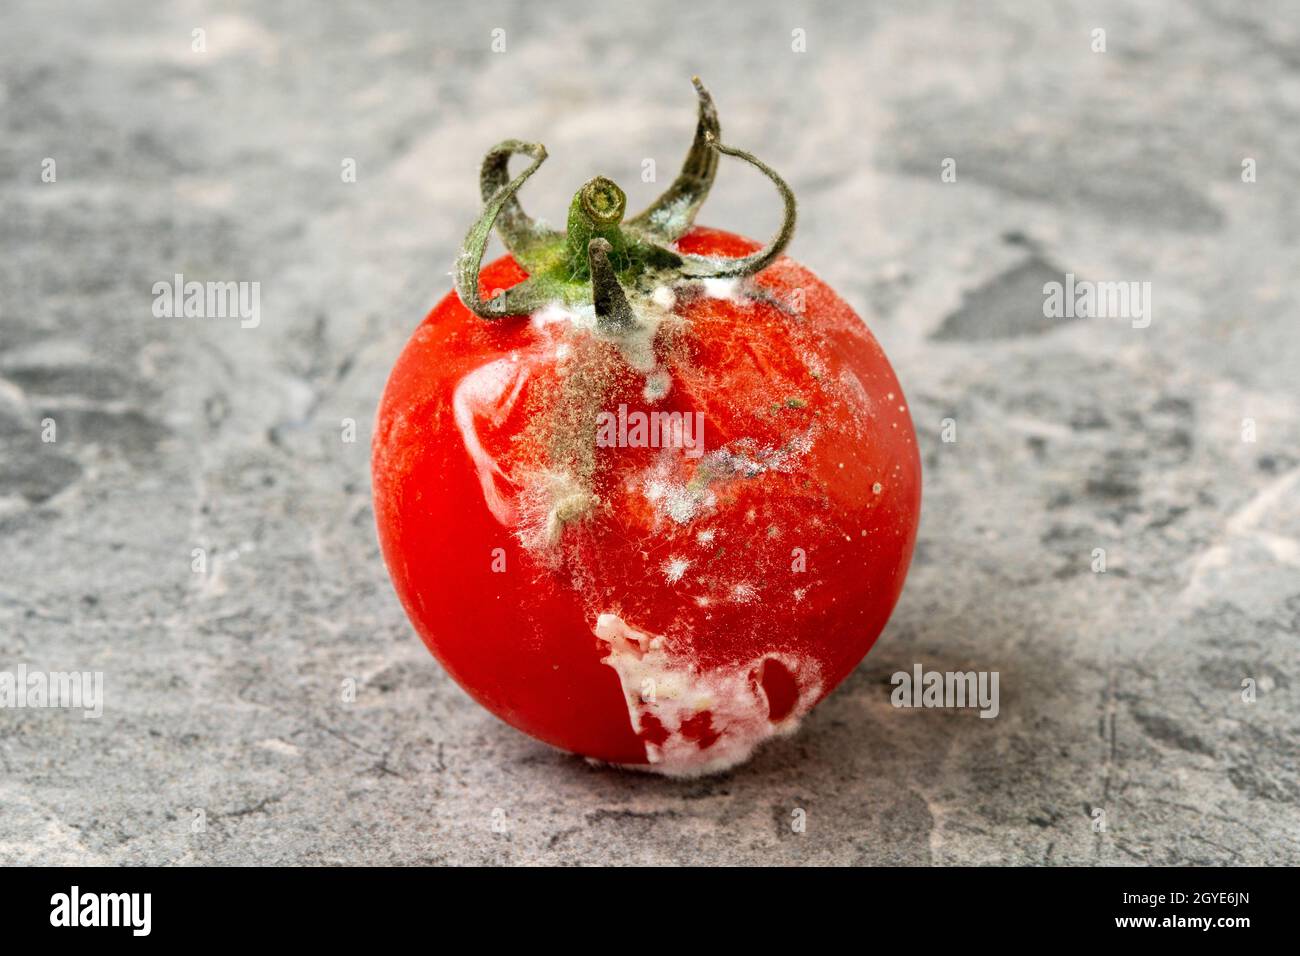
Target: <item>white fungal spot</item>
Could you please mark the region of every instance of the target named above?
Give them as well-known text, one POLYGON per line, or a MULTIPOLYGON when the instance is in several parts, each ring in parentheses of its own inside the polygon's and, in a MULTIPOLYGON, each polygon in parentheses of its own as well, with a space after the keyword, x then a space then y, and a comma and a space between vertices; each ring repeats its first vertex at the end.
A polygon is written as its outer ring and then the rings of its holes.
POLYGON ((716 501, 715 495, 706 489, 694 489, 684 482, 658 479, 651 479, 645 484, 644 493, 647 500, 656 505, 659 512, 678 524, 686 524, 693 520, 701 510, 712 508, 716 501))
POLYGON ((671 557, 662 567, 663 572, 667 581, 674 584, 679 581, 690 566, 691 562, 686 559, 678 557, 671 557))
POLYGON ((676 296, 672 288, 666 285, 660 285, 655 288, 651 295, 651 301, 660 308, 666 310, 672 310, 676 304, 676 296))
POLYGON ((535 329, 540 332, 553 325, 564 324, 577 328, 593 331, 598 327, 594 304, 575 306, 571 307, 559 302, 551 302, 531 315, 530 322, 535 329))
POLYGON ((774 736, 790 734, 821 695, 820 671, 815 662, 773 652, 737 665, 701 670, 689 647, 676 647, 665 637, 641 632, 611 612, 598 615, 593 632, 609 649, 602 661, 618 673, 634 731, 643 739, 649 770, 672 776, 695 776, 716 772, 743 762, 761 742, 774 736), (768 660, 781 664, 795 680, 799 694, 789 714, 778 721, 771 720, 769 701, 757 677, 768 660), (659 729, 667 736, 658 744, 646 738, 659 729))
POLYGON ((557 543, 565 525, 585 515, 594 503, 594 498, 572 475, 560 471, 547 470, 528 475, 518 499, 519 509, 517 536, 526 549, 537 551, 557 543))
POLYGON ((737 302, 741 301, 740 290, 740 278, 705 278, 700 281, 705 295, 710 298, 737 302))
POLYGON ((647 375, 642 398, 648 403, 653 403, 661 400, 670 392, 672 380, 668 372, 662 369, 657 369, 647 375))
POLYGON ((731 593, 732 599, 735 603, 747 604, 753 602, 757 596, 757 592, 753 585, 746 583, 739 583, 734 586, 731 593))
POLYGON ((657 206, 650 216, 650 221, 657 230, 679 233, 689 226, 690 211, 692 202, 691 197, 683 195, 666 206, 657 206))
MULTIPOLYGON (((757 442, 749 438, 740 439, 704 455, 692 473, 685 473, 682 456, 677 449, 664 448, 655 463, 644 474, 642 481, 643 493, 661 515, 681 524, 689 523, 702 513, 716 506, 717 498, 710 486, 715 482, 739 479, 755 479, 769 471, 790 472, 813 447, 813 432, 812 428, 794 437, 783 446, 759 448, 757 442)), ((746 520, 754 521, 758 514, 751 508, 746 515, 746 520)))

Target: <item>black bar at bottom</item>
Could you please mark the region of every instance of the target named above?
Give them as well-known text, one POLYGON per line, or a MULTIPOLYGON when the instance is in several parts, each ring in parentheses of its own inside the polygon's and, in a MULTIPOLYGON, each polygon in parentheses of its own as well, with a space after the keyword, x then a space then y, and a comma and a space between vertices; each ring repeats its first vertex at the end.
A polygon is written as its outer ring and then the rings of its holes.
POLYGON ((873 945, 882 940, 940 941, 1041 940, 1045 927, 1061 938, 1205 939, 1230 946, 1256 929, 1284 930, 1294 918, 1282 909, 1294 874, 1283 869, 1014 869, 1010 868, 709 870, 696 869, 561 871, 458 869, 35 869, 0 870, 0 904, 6 944, 37 936, 50 941, 75 932, 83 943, 95 937, 137 940, 319 944, 335 946, 403 933, 450 942, 447 931, 498 944, 504 936, 549 946, 582 941, 656 949, 684 944, 683 930, 728 941, 769 936, 776 925, 827 930, 839 926, 873 945))

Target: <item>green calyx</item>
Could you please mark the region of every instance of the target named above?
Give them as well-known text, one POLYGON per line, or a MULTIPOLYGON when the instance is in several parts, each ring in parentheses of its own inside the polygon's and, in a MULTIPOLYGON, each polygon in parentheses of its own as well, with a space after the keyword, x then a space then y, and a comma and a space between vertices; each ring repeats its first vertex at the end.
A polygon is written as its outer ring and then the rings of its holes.
POLYGON ((576 192, 569 209, 565 234, 553 230, 525 215, 515 194, 546 158, 544 146, 509 139, 493 148, 484 159, 481 176, 484 211, 469 231, 458 259, 456 281, 459 297, 470 310, 487 320, 529 314, 551 302, 594 305, 602 330, 614 335, 635 325, 635 312, 628 302, 657 285, 683 278, 740 277, 758 273, 781 254, 793 234, 796 210, 795 198, 781 176, 752 155, 719 143, 720 125, 711 97, 695 77, 700 109, 696 135, 678 178, 649 208, 626 220, 626 195, 613 181, 599 175, 576 192), (741 158, 765 174, 775 184, 785 204, 782 226, 770 242, 756 253, 738 258, 708 257, 679 253, 668 247, 690 228, 714 181, 720 154, 741 158), (508 290, 480 289, 479 273, 484 252, 494 225, 509 251, 530 276, 508 290), (513 179, 508 178, 508 159, 517 153, 534 161, 513 179))

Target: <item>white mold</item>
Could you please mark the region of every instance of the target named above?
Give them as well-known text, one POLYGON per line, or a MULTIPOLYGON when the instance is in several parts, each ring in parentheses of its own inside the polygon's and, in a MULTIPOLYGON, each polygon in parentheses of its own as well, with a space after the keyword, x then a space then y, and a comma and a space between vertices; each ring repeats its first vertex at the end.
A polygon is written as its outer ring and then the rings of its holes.
POLYGON ((648 769, 671 776, 695 776, 721 771, 745 761, 759 744, 774 736, 790 734, 821 695, 821 680, 815 663, 774 652, 735 667, 701 670, 688 654, 674 650, 666 638, 641 632, 612 613, 601 613, 597 619, 593 633, 610 648, 603 660, 619 674, 633 729, 644 739, 648 769), (758 677, 766 661, 776 661, 794 677, 799 693, 790 714, 777 721, 771 720, 769 702, 758 677), (709 712, 709 731, 717 737, 703 747, 700 732, 704 713, 709 712), (657 738, 656 723, 666 735, 658 744, 646 738, 657 738))

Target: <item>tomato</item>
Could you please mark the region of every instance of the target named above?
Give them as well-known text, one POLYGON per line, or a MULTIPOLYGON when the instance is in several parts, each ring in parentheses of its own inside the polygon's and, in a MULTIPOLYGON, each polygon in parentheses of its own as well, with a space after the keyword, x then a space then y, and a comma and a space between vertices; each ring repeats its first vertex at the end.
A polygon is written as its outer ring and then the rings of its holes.
MULTIPOLYGON (((504 185, 505 160, 490 154, 483 179, 488 218, 511 218, 510 255, 479 269, 482 248, 471 229, 459 288, 430 311, 396 362, 379 407, 373 449, 374 506, 382 551, 404 609, 430 650, 472 697, 509 724, 550 744, 597 760, 684 775, 713 772, 745 760, 759 742, 786 732, 851 672, 874 643, 898 599, 913 549, 920 506, 920 467, 915 435, 901 387, 877 342, 847 304, 805 268, 780 254, 781 237, 768 245, 683 222, 643 232, 622 218, 621 190, 599 179, 576 198, 567 233, 545 248, 527 245, 537 231, 510 195, 532 170, 504 185), (698 275, 747 261, 740 275, 698 275)), ((700 87, 702 140, 709 155, 739 155, 785 183, 751 157, 719 145, 707 95, 700 87)), ((696 181, 713 178, 695 147, 696 181)), ((696 196, 670 190, 660 210, 696 196)))

